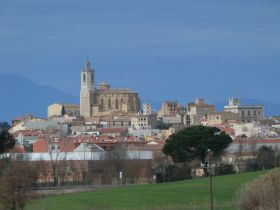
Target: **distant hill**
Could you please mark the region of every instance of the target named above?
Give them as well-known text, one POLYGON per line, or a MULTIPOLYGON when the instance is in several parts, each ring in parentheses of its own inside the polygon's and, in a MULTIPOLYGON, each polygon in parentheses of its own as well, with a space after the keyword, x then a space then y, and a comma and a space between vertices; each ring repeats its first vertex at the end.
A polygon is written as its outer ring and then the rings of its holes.
POLYGON ((56 102, 61 103, 73 103, 78 104, 79 100, 78 96, 69 95, 52 87, 40 85, 20 75, 16 74, 0 74, 1 103, 0 104, 0 121, 6 121, 10 122, 12 118, 23 115, 29 113, 41 117, 47 117, 47 107, 51 104, 56 102))

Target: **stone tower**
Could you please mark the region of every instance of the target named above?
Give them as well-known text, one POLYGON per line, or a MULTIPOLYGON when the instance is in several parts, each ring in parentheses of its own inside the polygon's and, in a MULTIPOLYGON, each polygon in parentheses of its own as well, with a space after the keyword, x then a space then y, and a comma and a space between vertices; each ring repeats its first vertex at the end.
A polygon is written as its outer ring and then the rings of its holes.
POLYGON ((92 107, 95 102, 95 94, 96 90, 95 89, 95 84, 94 71, 95 70, 91 69, 90 62, 87 62, 86 67, 85 69, 82 69, 81 74, 81 80, 80 99, 80 115, 86 117, 90 117, 92 114, 92 107))

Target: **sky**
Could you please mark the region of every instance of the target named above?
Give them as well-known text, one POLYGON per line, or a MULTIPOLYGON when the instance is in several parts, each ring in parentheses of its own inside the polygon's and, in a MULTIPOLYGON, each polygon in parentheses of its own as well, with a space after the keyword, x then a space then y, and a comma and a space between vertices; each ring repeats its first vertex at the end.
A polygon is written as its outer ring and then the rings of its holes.
POLYGON ((96 82, 106 81, 116 88, 130 88, 140 93, 140 97, 144 100, 178 100, 184 102, 190 101, 197 97, 204 97, 208 100, 214 102, 224 100, 231 96, 235 96, 276 102, 280 102, 280 94, 276 94, 280 87, 280 0, 236 0, 232 1, 220 0, 143 0, 139 1, 131 0, 81 0, 77 1, 65 0, 50 0, 46 1, 38 0, 0 0, 0 74, 17 73, 40 84, 54 87, 66 93, 79 95, 80 72, 87 60, 91 62, 96 74, 96 82))

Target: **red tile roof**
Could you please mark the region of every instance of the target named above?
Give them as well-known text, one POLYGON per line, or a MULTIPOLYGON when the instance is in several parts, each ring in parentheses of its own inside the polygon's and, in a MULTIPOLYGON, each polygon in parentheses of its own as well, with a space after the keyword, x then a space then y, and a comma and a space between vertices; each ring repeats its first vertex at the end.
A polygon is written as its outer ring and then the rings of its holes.
POLYGON ((14 133, 14 137, 17 137, 20 133, 24 136, 31 136, 42 137, 42 131, 38 130, 24 130, 22 131, 18 131, 14 133))
MULTIPOLYGON (((253 141, 256 141, 256 143, 280 143, 280 139, 257 139, 253 141)), ((241 144, 239 143, 244 144, 249 143, 253 140, 248 139, 250 140, 238 141, 238 140, 236 137, 233 142, 233 144, 241 144)))
POLYGON ((36 141, 33 145, 33 152, 35 153, 39 153, 48 152, 48 148, 47 141, 43 139, 40 139, 36 141))

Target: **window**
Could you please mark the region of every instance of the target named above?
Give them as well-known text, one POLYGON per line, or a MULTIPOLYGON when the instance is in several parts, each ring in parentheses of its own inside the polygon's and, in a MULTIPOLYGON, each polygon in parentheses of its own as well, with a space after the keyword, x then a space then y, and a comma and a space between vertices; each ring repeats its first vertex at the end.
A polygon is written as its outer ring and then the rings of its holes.
POLYGON ((247 111, 247 115, 250 116, 250 111, 247 111))
POLYGON ((87 75, 83 74, 83 82, 86 82, 86 76, 87 75))
POLYGON ((108 108, 111 108, 111 101, 109 97, 108 102, 108 108))
POLYGON ((254 112, 254 116, 258 115, 257 114, 255 110, 254 112))
POLYGON ((243 116, 245 116, 245 112, 243 110, 241 114, 243 116))

